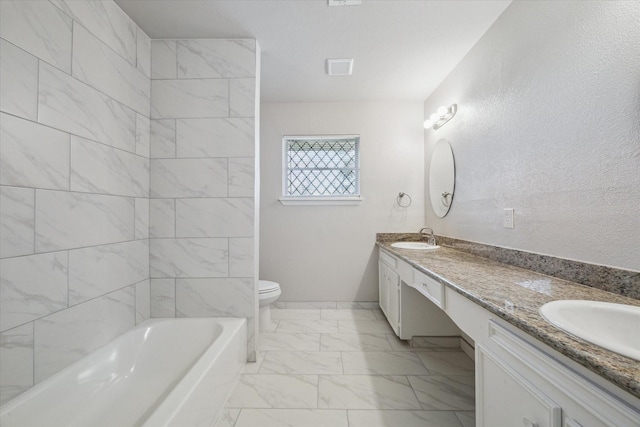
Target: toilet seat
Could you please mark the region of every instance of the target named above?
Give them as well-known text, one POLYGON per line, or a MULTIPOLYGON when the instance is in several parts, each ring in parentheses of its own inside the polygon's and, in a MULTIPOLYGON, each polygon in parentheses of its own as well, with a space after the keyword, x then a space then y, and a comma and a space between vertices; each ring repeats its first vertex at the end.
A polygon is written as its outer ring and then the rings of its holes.
POLYGON ((259 280, 259 294, 262 294, 276 292, 280 290, 280 287, 278 283, 270 281, 263 280, 259 280))
POLYGON ((278 300, 281 294, 280 285, 275 282, 264 280, 259 280, 258 286, 259 296, 258 294, 259 310, 259 326, 260 330, 266 330, 271 324, 271 314, 270 305, 278 300))

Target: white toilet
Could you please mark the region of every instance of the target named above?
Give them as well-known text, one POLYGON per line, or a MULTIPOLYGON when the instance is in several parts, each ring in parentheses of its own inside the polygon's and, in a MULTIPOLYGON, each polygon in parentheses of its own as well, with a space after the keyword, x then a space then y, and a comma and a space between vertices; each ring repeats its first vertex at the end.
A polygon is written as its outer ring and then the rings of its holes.
POLYGON ((259 329, 263 330, 270 326, 271 322, 270 305, 276 301, 281 295, 280 285, 275 282, 263 280, 259 280, 259 329))

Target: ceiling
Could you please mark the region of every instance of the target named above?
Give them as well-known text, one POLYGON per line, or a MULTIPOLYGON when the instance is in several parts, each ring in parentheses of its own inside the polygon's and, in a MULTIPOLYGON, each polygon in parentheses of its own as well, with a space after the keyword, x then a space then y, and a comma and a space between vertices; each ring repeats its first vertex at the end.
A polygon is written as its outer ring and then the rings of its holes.
POLYGON ((450 72, 506 8, 511 1, 395 0, 363 0, 360 6, 329 7, 326 0, 116 0, 116 2, 152 39, 170 38, 256 38, 261 48, 261 102, 340 102, 383 100, 424 101, 450 72), (325 60, 329 58, 354 58, 353 76, 331 76, 326 75, 325 60))

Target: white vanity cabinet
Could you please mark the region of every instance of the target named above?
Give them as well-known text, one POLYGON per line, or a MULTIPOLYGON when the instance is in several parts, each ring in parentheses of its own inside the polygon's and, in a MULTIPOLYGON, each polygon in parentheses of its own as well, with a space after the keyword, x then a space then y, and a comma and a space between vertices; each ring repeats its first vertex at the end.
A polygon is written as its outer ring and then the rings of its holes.
MULTIPOLYGON (((459 336, 461 331, 475 342, 476 378, 476 427, 640 427, 640 399, 621 389, 540 341, 517 328, 449 286, 445 286, 433 277, 380 249, 380 304, 399 337, 406 340, 414 336, 459 336), (389 291, 392 287, 395 295, 390 298, 389 291)), ((514 310, 514 306, 505 301, 505 310, 514 310)))
POLYGON ((532 384, 518 372, 516 367, 511 366, 488 348, 479 345, 476 355, 478 384, 477 385, 477 402, 481 419, 480 425, 488 426, 561 427, 561 407, 532 384))
POLYGON ((383 251, 379 251, 379 304, 381 309, 385 315, 396 335, 400 335, 400 274, 397 272, 399 260, 383 251))
POLYGON ((433 279, 427 277, 406 262, 381 249, 379 253, 379 304, 389 323, 398 337, 404 340, 410 340, 413 336, 430 337, 460 337, 460 330, 444 312, 444 296, 443 291, 433 279), (435 296, 428 299, 423 296, 432 294, 435 296), (442 292, 438 293, 439 288, 442 292))
POLYGON ((640 407, 626 404, 614 394, 607 392, 578 367, 566 362, 550 348, 523 337, 509 325, 497 320, 490 320, 488 326, 488 340, 478 346, 476 353, 477 361, 476 371, 477 387, 478 427, 520 426, 529 427, 636 427, 640 426, 640 407))
POLYGON ((446 286, 445 291, 447 313, 476 343, 476 427, 640 427, 640 401, 552 349, 548 346, 528 335, 446 286))

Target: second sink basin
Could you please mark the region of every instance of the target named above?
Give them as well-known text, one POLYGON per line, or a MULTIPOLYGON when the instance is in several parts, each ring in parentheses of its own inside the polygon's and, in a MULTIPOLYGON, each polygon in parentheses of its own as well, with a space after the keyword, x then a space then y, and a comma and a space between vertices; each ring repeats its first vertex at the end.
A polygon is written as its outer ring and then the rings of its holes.
POLYGON ((617 353, 640 361, 640 307, 628 305, 594 301, 578 300, 560 300, 544 304, 540 309, 540 313, 545 320, 570 334, 617 353))
POLYGON ((430 245, 426 243, 422 242, 395 242, 390 245, 393 247, 401 249, 426 250, 434 250, 440 247, 436 245, 430 245))

